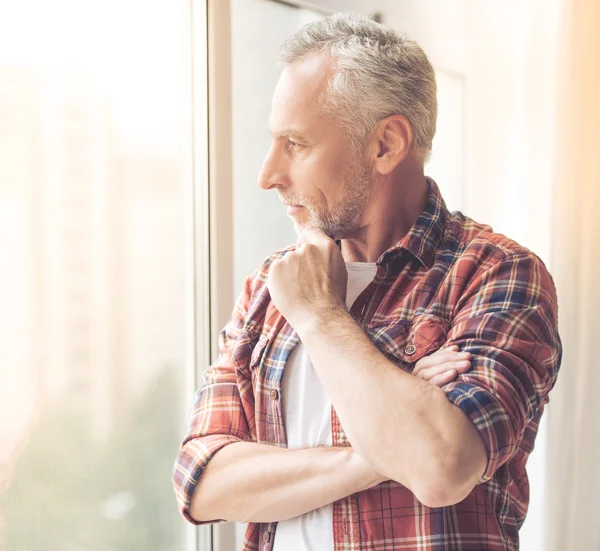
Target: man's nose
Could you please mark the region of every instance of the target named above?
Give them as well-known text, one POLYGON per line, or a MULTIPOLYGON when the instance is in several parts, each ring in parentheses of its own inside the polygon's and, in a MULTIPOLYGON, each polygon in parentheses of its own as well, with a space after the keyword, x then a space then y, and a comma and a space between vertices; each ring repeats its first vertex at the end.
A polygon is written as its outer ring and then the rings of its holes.
POLYGON ((287 185, 287 178, 284 165, 277 152, 275 147, 271 147, 262 165, 258 178, 258 184, 263 190, 268 190, 277 185, 284 187, 287 185))

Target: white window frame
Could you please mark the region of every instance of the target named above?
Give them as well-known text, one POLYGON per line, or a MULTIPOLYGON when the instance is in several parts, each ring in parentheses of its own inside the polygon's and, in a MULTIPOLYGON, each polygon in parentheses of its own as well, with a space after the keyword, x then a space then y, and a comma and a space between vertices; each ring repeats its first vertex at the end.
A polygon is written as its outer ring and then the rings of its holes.
MULTIPOLYGON (((190 93, 186 116, 188 135, 186 157, 189 163, 186 167, 185 217, 186 237, 185 252, 186 296, 192 298, 186 302, 186 412, 190 412, 195 391, 200 384, 203 372, 212 360, 210 280, 210 230, 209 226, 210 218, 208 118, 208 11, 207 0, 188 0, 190 27, 186 38, 190 81, 186 83, 190 93)), ((184 548, 188 551, 213 551, 213 527, 209 525, 196 528, 188 524, 186 531, 184 548)))

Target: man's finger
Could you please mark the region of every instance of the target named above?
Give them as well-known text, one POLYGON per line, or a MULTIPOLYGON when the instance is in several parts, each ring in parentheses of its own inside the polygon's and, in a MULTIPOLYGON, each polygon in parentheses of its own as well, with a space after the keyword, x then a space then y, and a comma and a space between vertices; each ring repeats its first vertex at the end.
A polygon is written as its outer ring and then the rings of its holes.
POLYGON ((429 355, 422 358, 417 364, 421 369, 427 368, 439 365, 445 361, 447 361, 455 357, 459 353, 455 350, 446 349, 442 348, 437 350, 433 353, 429 355))
POLYGON ((431 367, 440 365, 445 362, 455 360, 455 361, 472 358, 470 353, 464 353, 453 350, 440 349, 432 354, 422 358, 416 363, 415 370, 427 369, 431 367))
POLYGON ((469 370, 471 366, 470 362, 467 360, 459 360, 455 361, 449 361, 427 368, 420 369, 419 371, 414 370, 412 374, 425 380, 432 380, 436 376, 447 371, 452 370, 460 371, 461 373, 469 370))
POLYGON ((429 381, 432 385, 433 384, 437 386, 441 386, 448 383, 454 381, 457 376, 457 372, 454 370, 450 370, 436 376, 429 381))
POLYGON ((296 247, 297 249, 301 247, 304 244, 306 244, 306 240, 300 235, 297 239, 296 243, 296 247))
POLYGON ((301 233, 301 237, 307 242, 312 243, 316 245, 322 244, 323 245, 333 241, 327 234, 318 228, 314 226, 307 226, 302 229, 301 233))

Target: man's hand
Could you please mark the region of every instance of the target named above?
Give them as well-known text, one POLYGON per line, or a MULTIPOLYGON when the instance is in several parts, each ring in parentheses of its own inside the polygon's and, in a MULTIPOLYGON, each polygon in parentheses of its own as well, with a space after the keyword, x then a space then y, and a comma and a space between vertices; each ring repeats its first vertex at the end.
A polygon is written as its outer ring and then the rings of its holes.
POLYGON ((296 331, 300 325, 308 323, 322 312, 330 312, 337 309, 345 311, 345 302, 347 287, 347 272, 341 252, 334 241, 318 228, 307 227, 302 232, 297 242, 296 250, 287 252, 281 259, 274 261, 270 268, 267 283, 273 303, 296 331))
POLYGON ((422 379, 440 387, 452 381, 457 377, 458 373, 466 373, 471 367, 470 361, 471 354, 467 352, 458 352, 458 345, 442 348, 430 355, 422 358, 416 364, 412 374, 422 379))

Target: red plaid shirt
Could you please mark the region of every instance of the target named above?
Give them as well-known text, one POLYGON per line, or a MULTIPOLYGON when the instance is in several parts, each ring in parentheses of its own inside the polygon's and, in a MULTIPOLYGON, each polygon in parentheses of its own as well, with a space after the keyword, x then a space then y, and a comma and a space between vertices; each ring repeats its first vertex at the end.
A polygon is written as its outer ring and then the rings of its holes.
MULTIPOLYGON (((484 475, 466 499, 452 506, 430 509, 419 502, 409 489, 391 480, 333 503, 333 531, 335 551, 380 550, 518 550, 518 531, 525 518, 529 500, 529 486, 525 466, 533 447, 542 411, 557 377, 562 351, 557 328, 557 301, 553 281, 541 260, 525 248, 458 212, 449 213, 436 184, 428 179, 430 191, 426 208, 407 235, 378 259, 376 277, 351 307, 350 313, 389 361, 410 373, 419 359, 448 344, 472 354, 472 369, 443 387, 448 399, 462 410, 476 427, 488 451, 488 464, 484 475)), ((220 357, 207 371, 196 395, 188 430, 175 464, 173 480, 179 508, 188 521, 198 524, 189 516, 190 499, 208 461, 227 444, 249 440, 286 448, 281 392, 284 367, 292 349, 299 341, 298 335, 271 303, 266 283, 269 266, 294 246, 272 254, 247 280, 230 319, 219 335, 220 357)), ((271 550, 276 536, 277 523, 249 523, 242 551, 271 550)), ((332 446, 350 446, 332 406, 332 446)))

